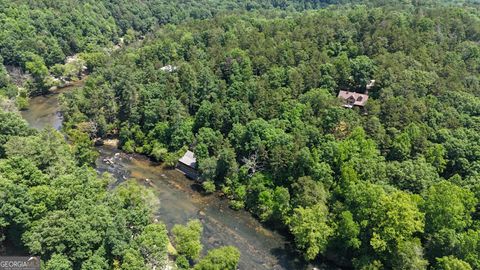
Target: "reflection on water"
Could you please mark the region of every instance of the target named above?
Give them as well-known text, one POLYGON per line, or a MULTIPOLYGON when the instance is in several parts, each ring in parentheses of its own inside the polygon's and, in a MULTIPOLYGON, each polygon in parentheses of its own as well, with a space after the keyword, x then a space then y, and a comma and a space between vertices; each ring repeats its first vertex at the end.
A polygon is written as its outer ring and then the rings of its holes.
POLYGON ((29 123, 32 128, 41 129, 45 127, 52 127, 58 130, 61 128, 63 119, 59 110, 59 102, 58 97, 60 93, 70 91, 75 89, 84 85, 85 79, 79 81, 74 83, 74 85, 66 87, 51 93, 47 95, 34 97, 29 100, 29 106, 27 110, 21 112, 22 117, 29 123))
MULTIPOLYGON (((117 181, 116 184, 133 177, 138 181, 152 188, 158 196, 160 201, 160 208, 157 214, 159 219, 166 223, 168 229, 178 223, 185 223, 191 219, 199 219, 203 223, 204 229, 202 240, 204 251, 209 249, 232 244, 242 252, 238 268, 248 270, 261 269, 312 269, 313 267, 307 264, 293 251, 294 249, 288 241, 281 235, 264 227, 246 211, 234 211, 229 208, 227 202, 215 196, 204 196, 193 189, 193 182, 184 177, 180 172, 173 170, 166 170, 160 166, 139 155, 128 155, 110 146, 97 147, 100 155, 96 163, 99 173, 107 172, 111 173, 117 181)), ((59 114, 58 93, 46 96, 31 98, 29 110, 22 112, 23 117, 29 122, 32 127, 39 129, 49 126, 60 129, 63 120, 59 114)))
POLYGON ((62 119, 61 115, 58 110, 58 94, 50 94, 46 96, 42 96, 36 97, 31 99, 29 109, 21 112, 22 116, 33 128, 40 129, 44 127, 53 127, 56 129, 60 129, 62 124, 62 119))

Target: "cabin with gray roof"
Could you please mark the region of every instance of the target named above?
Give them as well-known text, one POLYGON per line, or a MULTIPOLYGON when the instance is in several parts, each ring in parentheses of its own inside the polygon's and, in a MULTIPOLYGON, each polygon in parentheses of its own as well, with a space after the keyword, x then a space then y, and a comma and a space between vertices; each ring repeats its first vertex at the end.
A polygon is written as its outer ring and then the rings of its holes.
POLYGON ((197 165, 195 154, 191 151, 187 151, 184 155, 184 156, 179 159, 176 167, 177 169, 178 170, 184 174, 189 178, 196 180, 199 178, 199 174, 196 167, 197 165))

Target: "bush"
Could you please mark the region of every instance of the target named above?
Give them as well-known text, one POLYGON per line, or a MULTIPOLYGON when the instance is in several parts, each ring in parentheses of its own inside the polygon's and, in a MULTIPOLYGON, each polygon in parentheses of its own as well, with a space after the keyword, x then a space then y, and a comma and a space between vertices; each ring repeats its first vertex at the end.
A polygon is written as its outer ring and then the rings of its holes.
POLYGON ((164 161, 167 159, 168 155, 168 150, 161 146, 158 145, 154 146, 150 153, 153 158, 157 161, 164 161))
POLYGON ((135 144, 132 140, 128 140, 122 147, 123 151, 127 152, 128 153, 133 153, 135 149, 135 144))
POLYGON ((240 200, 231 200, 229 204, 232 209, 236 210, 240 210, 244 208, 245 206, 244 202, 240 200))
POLYGON ((215 185, 213 181, 206 181, 202 183, 202 186, 206 193, 208 194, 213 193, 216 189, 215 185))
POLYGON ((177 269, 182 270, 186 270, 190 268, 190 265, 187 259, 184 255, 181 255, 177 257, 175 261, 177 268, 177 269))
POLYGON ((25 110, 27 109, 29 104, 28 99, 28 98, 20 96, 17 96, 16 100, 16 104, 19 110, 25 110))
POLYGON ((212 250, 210 250, 206 256, 193 268, 196 270, 208 270, 213 269, 232 270, 237 269, 238 262, 240 257, 240 252, 236 248, 231 246, 219 248, 212 250))

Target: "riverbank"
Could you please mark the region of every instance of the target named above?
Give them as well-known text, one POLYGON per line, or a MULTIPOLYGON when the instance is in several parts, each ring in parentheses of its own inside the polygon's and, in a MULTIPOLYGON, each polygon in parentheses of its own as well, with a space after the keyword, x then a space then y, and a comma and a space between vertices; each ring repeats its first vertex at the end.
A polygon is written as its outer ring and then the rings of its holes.
POLYGON ((161 165, 150 161, 147 157, 136 154, 126 154, 111 146, 98 147, 100 155, 96 165, 99 172, 109 172, 118 180, 114 185, 132 178, 154 190, 160 201, 160 209, 157 214, 157 218, 163 221, 170 229, 174 224, 185 223, 191 219, 199 219, 204 227, 204 233, 202 237, 202 242, 205 250, 227 245, 232 245, 238 248, 242 255, 239 264, 240 269, 313 269, 298 256, 284 236, 266 228, 246 211, 235 211, 229 208, 227 201, 216 196, 204 196, 195 190, 194 183, 176 170, 166 169, 161 165), (103 162, 108 159, 112 162, 103 162))
MULTIPOLYGON (((239 268, 248 270, 252 269, 267 270, 313 269, 312 265, 307 264, 295 250, 291 243, 282 235, 265 227, 246 211, 235 211, 230 209, 226 200, 215 196, 204 196, 194 188, 194 183, 176 170, 169 170, 143 156, 135 154, 127 154, 116 148, 113 140, 111 145, 96 146, 99 154, 96 164, 98 173, 108 172, 115 178, 114 186, 128 179, 133 178, 149 187, 156 193, 160 203, 160 209, 157 214, 157 218, 166 224, 169 229, 175 224, 183 224, 192 219, 200 219, 204 227, 202 242, 205 250, 222 246, 229 245, 237 247, 241 253, 239 268)), ((29 109, 22 112, 22 116, 36 129, 42 129, 46 127, 61 128, 63 120, 59 111, 58 94, 72 90, 82 85, 71 88, 67 88, 44 96, 32 98, 29 109)), ((319 269, 336 269, 328 266, 323 267, 315 266, 319 269)))

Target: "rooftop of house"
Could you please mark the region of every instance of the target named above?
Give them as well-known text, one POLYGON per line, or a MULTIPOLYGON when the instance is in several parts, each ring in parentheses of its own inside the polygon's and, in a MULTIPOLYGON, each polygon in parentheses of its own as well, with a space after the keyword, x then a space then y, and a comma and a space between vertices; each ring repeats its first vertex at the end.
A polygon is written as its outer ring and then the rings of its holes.
POLYGON ((367 94, 364 94, 342 90, 338 93, 338 98, 341 98, 345 102, 344 106, 350 108, 354 106, 358 106, 362 107, 366 105, 367 102, 369 97, 367 94))
POLYGON ((196 161, 195 154, 193 152, 189 151, 187 151, 182 158, 179 159, 179 162, 184 164, 190 167, 195 168, 196 166, 196 161))

